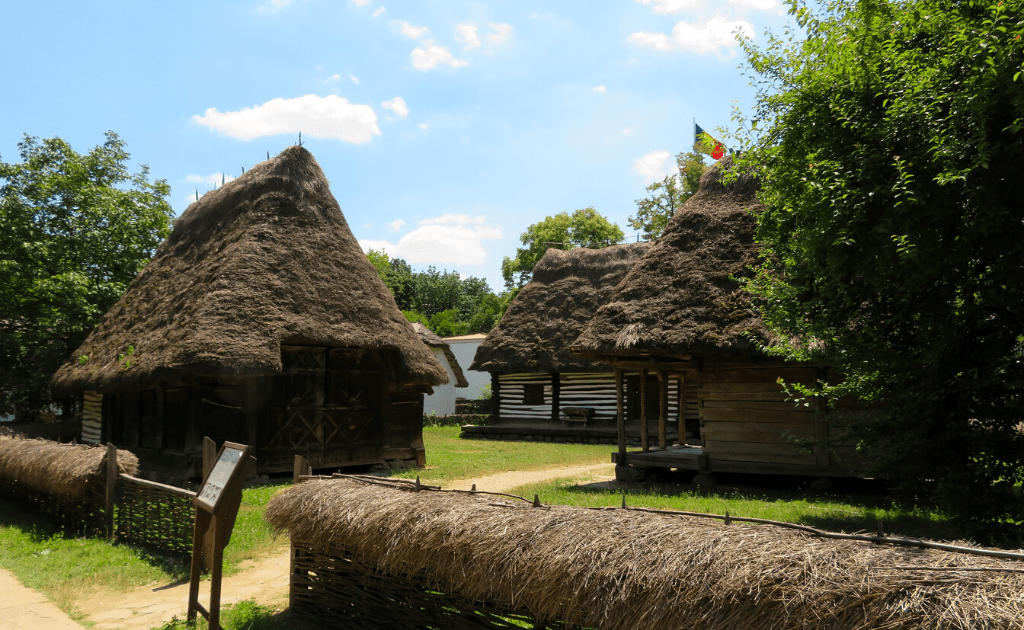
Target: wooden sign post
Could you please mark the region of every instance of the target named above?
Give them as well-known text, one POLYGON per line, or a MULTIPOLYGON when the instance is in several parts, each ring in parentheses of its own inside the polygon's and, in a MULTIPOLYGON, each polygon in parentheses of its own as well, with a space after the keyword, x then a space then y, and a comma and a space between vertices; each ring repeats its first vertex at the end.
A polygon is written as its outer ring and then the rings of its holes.
POLYGON ((221 448, 212 467, 204 476, 204 480, 194 501, 196 509, 192 554, 188 611, 187 619, 190 624, 195 623, 197 611, 209 621, 209 630, 220 630, 219 617, 223 552, 229 541, 241 500, 241 489, 250 467, 252 447, 226 441, 221 448), (208 611, 198 601, 200 579, 204 566, 211 571, 210 601, 208 611))

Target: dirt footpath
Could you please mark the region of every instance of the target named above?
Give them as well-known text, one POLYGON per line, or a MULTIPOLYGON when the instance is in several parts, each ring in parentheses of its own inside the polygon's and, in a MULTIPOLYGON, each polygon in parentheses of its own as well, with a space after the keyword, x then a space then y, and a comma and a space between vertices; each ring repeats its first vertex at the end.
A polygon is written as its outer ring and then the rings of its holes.
POLYGON ((81 630, 81 626, 72 620, 54 604, 41 594, 22 585, 10 572, 0 569, 0 630, 81 630))
MULTIPOLYGON (((95 623, 94 630, 148 630, 161 625, 175 617, 184 618, 187 612, 189 583, 163 585, 154 583, 127 593, 105 592, 96 593, 78 603, 78 607, 88 620, 95 623)), ((239 573, 223 578, 221 602, 223 606, 252 598, 259 604, 286 608, 288 604, 289 549, 285 547, 272 555, 260 560, 243 564, 239 573)), ((518 486, 560 478, 589 478, 596 482, 614 480, 614 466, 609 463, 530 471, 510 471, 480 478, 456 480, 442 485, 447 489, 470 489, 474 483, 479 491, 507 492, 518 486)), ((200 586, 200 601, 205 607, 209 600, 209 581, 200 586)), ((44 624, 31 627, 51 627, 44 624)))

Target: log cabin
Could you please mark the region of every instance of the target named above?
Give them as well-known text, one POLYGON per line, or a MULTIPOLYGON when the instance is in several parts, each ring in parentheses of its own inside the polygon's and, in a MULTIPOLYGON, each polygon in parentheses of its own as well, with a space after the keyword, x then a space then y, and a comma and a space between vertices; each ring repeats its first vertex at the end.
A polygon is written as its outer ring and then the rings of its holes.
MULTIPOLYGON (((477 350, 471 369, 490 372, 492 379, 492 421, 488 427, 465 426, 462 431, 465 437, 499 436, 503 439, 542 438, 548 441, 593 441, 615 443, 616 400, 614 374, 609 364, 572 354, 570 345, 623 278, 628 270, 649 248, 649 243, 637 243, 594 249, 578 248, 567 251, 549 248, 535 266, 531 281, 520 291, 500 321, 477 350)), ((629 405, 629 423, 640 424, 639 404, 629 405)), ((674 420, 679 412, 673 405, 677 398, 673 384, 669 415, 674 420)), ((648 419, 656 423, 656 414, 648 419)))
POLYGON ((316 468, 374 464, 423 465, 422 420, 423 394, 448 381, 445 371, 396 306, 393 297, 359 247, 315 158, 303 147, 291 147, 193 203, 175 222, 172 233, 114 306, 51 380, 57 396, 80 394, 99 403, 99 422, 90 427, 92 435, 138 454, 143 470, 155 477, 182 479, 201 476, 203 436, 255 445, 259 472, 292 471, 294 455, 302 455, 316 468))
POLYGON ((823 368, 816 364, 787 362, 772 358, 760 349, 771 344, 771 336, 753 309, 739 281, 748 276, 759 251, 754 241, 757 181, 745 174, 726 185, 724 175, 733 163, 728 157, 704 172, 699 189, 672 217, 663 233, 630 269, 571 346, 580 357, 609 364, 616 378, 619 449, 613 456, 620 479, 640 479, 648 467, 697 470, 708 475, 717 472, 765 473, 827 477, 856 475, 856 459, 851 447, 838 445, 845 432, 843 415, 830 415, 818 402, 798 401, 777 382, 814 383, 826 376, 823 368), (653 406, 658 419, 655 431, 641 423, 640 450, 631 452, 626 448, 632 428, 627 421, 630 387, 639 387, 638 399, 646 412, 653 406), (671 439, 672 383, 686 398, 677 405, 696 409, 696 418, 687 420, 691 440, 671 439), (636 385, 630 385, 630 375, 637 375, 636 385))

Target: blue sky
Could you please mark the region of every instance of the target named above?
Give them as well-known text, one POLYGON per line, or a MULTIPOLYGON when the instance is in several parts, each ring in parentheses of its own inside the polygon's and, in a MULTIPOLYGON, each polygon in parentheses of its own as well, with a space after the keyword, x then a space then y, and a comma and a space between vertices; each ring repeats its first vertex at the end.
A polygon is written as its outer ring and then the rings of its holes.
POLYGON ((169 180, 176 214, 206 191, 302 138, 324 170, 352 230, 361 243, 409 260, 417 270, 432 265, 487 279, 493 290, 501 290, 500 259, 513 254, 525 227, 555 213, 592 206, 631 234, 626 222, 648 183, 662 178, 673 165, 672 156, 692 145, 692 119, 708 130, 729 125, 733 104, 749 109, 754 94, 738 67, 742 60, 730 33, 739 26, 760 42, 766 27, 779 32, 787 17, 778 0, 702 0, 538 1, 252 0, 193 2, 42 2, 5 5, 0 30, 7 60, 0 67, 0 158, 17 162, 17 144, 23 133, 41 137, 61 136, 81 153, 102 142, 105 130, 118 132, 137 164, 149 164, 153 177, 169 180))

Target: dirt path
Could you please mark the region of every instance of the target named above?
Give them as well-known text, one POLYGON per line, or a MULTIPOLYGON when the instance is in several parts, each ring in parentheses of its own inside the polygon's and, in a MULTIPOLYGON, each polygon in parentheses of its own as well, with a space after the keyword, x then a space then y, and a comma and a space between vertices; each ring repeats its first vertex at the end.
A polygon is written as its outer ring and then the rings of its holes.
MULTIPOLYGON (((161 625, 175 617, 184 618, 187 610, 189 584, 153 584, 125 593, 104 591, 93 594, 78 602, 78 608, 94 625, 94 630, 149 630, 161 625)), ((288 588, 289 552, 286 548, 260 560, 243 564, 239 572, 222 580, 222 606, 253 598, 259 604, 286 608, 288 604, 288 588)), ((506 492, 518 486, 560 478, 591 478, 595 481, 606 481, 614 479, 614 466, 609 463, 529 471, 513 471, 472 479, 456 480, 443 484, 443 488, 470 489, 474 483, 479 491, 506 492)), ((209 582, 204 582, 200 589, 200 601, 205 607, 209 600, 209 582)))

